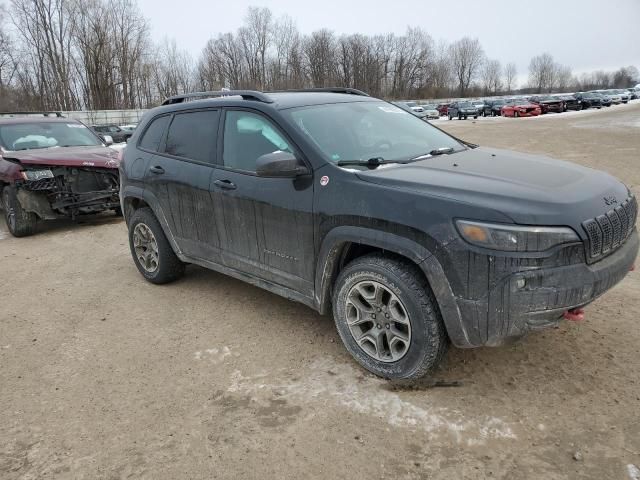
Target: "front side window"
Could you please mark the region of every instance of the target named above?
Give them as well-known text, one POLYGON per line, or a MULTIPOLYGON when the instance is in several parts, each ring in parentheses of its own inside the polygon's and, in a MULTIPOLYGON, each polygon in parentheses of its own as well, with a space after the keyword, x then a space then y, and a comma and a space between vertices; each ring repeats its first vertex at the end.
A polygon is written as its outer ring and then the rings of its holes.
POLYGON ((219 114, 219 110, 205 110, 201 111, 181 113, 175 115, 168 130, 166 144, 165 153, 175 156, 207 163, 215 163, 215 153, 219 114))
POLYGON ((292 149, 271 121, 261 115, 244 111, 228 111, 225 118, 224 131, 223 164, 229 168, 251 172, 255 172, 257 160, 260 156, 278 151, 287 151, 293 153, 292 149))
POLYGON ((318 105, 291 109, 284 112, 300 131, 311 139, 328 160, 334 163, 341 161, 367 160, 374 158, 385 160, 409 160, 441 148, 451 148, 456 152, 464 149, 461 143, 413 115, 400 108, 384 102, 373 101, 371 102, 355 102, 318 105))
POLYGON ((58 147, 96 146, 101 145, 101 140, 83 124, 69 121, 69 123, 61 122, 30 122, 14 124, 7 124, 0 126, 0 144, 4 149, 12 151, 58 147))

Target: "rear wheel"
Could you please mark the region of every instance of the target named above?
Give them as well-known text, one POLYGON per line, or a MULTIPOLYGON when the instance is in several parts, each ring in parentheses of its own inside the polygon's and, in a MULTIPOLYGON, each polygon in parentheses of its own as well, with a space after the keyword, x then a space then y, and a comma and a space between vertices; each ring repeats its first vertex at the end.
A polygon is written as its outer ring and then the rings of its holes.
POLYGON ((149 208, 142 208, 135 211, 132 216, 128 227, 130 248, 136 266, 142 275, 149 281, 156 284, 168 283, 179 278, 184 274, 185 264, 177 257, 165 235, 156 217, 149 208))
POLYGON ((364 368, 379 376, 392 379, 417 379, 426 375, 438 365, 447 349, 448 339, 434 296, 421 271, 413 264, 403 259, 376 254, 372 254, 357 259, 345 267, 337 279, 333 296, 333 309, 336 326, 346 348, 364 368))
POLYGON ((6 223, 11 234, 16 237, 24 237, 34 234, 37 221, 37 215, 32 212, 28 212, 23 209, 17 197, 17 192, 15 186, 7 185, 2 191, 2 200, 6 223))

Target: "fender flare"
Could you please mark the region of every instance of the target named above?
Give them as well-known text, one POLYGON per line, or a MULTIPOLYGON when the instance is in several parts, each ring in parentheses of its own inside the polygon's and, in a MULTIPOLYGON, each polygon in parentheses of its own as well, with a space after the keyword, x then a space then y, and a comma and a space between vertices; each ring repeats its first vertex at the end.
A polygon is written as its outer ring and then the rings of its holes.
POLYGON ((170 228, 166 217, 160 203, 155 195, 149 190, 134 186, 125 186, 121 192, 121 204, 126 223, 128 224, 127 211, 125 207, 126 200, 137 199, 142 200, 147 203, 158 220, 162 228, 165 235, 177 256, 184 261, 184 255, 177 243, 170 228))
POLYGON ((442 266, 433 253, 423 246, 412 240, 392 233, 363 227, 341 226, 333 229, 323 238, 317 261, 315 280, 315 302, 317 310, 322 314, 327 314, 331 309, 332 286, 337 276, 340 260, 346 245, 350 243, 361 244, 370 246, 398 254, 410 260, 420 267, 428 281, 438 304, 446 329, 453 344, 459 347, 472 347, 469 340, 455 296, 442 266))

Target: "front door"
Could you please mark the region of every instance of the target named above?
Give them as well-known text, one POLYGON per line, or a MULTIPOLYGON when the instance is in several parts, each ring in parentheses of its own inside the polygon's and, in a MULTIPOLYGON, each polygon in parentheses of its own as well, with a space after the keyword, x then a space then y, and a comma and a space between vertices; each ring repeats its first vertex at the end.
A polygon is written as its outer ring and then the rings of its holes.
POLYGON ((221 235, 224 239, 223 255, 225 265, 295 290, 309 296, 313 295, 313 184, 311 176, 294 178, 267 178, 255 176, 256 160, 262 155, 280 150, 296 153, 294 147, 278 127, 271 120, 259 113, 247 110, 227 110, 225 115, 220 166, 214 173, 211 180, 211 188, 213 201, 222 205, 222 217, 219 224, 221 235))

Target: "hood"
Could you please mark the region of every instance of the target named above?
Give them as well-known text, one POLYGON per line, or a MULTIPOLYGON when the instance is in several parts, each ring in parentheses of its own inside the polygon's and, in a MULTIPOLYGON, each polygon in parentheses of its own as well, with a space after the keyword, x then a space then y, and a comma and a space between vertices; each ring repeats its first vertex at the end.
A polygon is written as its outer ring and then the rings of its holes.
POLYGON ((357 175, 364 181, 438 197, 486 208, 503 213, 519 224, 544 225, 570 225, 578 230, 582 221, 595 217, 612 209, 616 202, 621 203, 630 195, 628 189, 618 180, 607 173, 546 157, 488 148, 477 148, 450 155, 443 155, 404 165, 392 165, 374 170, 359 171, 357 175))
POLYGON ((7 152, 2 155, 5 160, 10 161, 16 161, 25 166, 37 165, 50 166, 93 167, 112 168, 117 170, 119 163, 119 153, 110 148, 102 146, 91 146, 89 147, 58 147, 7 152))

